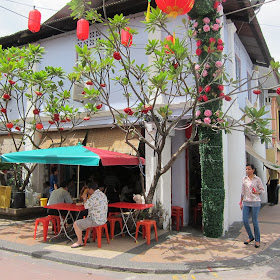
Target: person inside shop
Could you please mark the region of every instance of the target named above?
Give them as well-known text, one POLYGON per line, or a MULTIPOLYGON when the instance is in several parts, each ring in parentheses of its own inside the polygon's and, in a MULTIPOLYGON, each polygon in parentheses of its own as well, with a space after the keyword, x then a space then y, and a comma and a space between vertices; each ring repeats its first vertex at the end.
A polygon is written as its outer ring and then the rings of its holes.
POLYGON ((50 196, 50 183, 47 181, 43 183, 43 198, 49 198, 50 196))
POLYGON ((261 179, 255 175, 255 168, 253 164, 246 164, 246 172, 247 176, 243 177, 242 186, 241 199, 239 204, 243 214, 243 223, 245 228, 248 235, 248 239, 243 243, 246 245, 255 240, 255 248, 260 248, 260 232, 258 220, 258 217, 261 205, 261 201, 260 194, 264 193, 264 188, 261 179), (254 229, 254 237, 249 224, 249 220, 250 212, 252 213, 252 218, 254 229))
POLYGON ((269 173, 269 178, 267 183, 268 189, 268 201, 270 204, 270 206, 273 206, 278 204, 278 171, 270 169, 268 169, 269 173))
POLYGON ((80 219, 74 222, 74 229, 77 237, 77 241, 70 248, 77 248, 83 246, 83 242, 82 233, 85 230, 90 227, 94 227, 105 224, 107 222, 108 202, 106 195, 101 191, 100 191, 98 186, 96 182, 89 182, 87 192, 83 196, 84 205, 85 209, 88 209, 88 216, 84 219, 80 219), (88 194, 90 196, 88 199, 88 194))
POLYGON ((58 171, 56 166, 52 168, 51 171, 52 173, 50 177, 50 195, 54 190, 58 189, 58 171))
MULTIPOLYGON (((68 191, 69 182, 62 182, 60 188, 57 189, 52 192, 48 201, 48 205, 51 205, 61 203, 73 203, 72 197, 68 191)), ((59 216, 59 214, 58 210, 54 209, 48 209, 48 214, 50 215, 54 215, 59 216)), ((60 211, 63 217, 64 216, 67 214, 67 211, 60 211)))

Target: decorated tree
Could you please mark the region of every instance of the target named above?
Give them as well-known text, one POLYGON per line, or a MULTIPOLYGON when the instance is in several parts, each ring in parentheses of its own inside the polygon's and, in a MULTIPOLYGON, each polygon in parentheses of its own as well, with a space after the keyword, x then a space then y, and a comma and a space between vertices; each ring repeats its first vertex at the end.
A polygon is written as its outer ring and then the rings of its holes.
MULTIPOLYGON (((40 149, 41 144, 48 139, 52 148, 54 145, 61 146, 75 126, 79 125, 84 120, 80 118, 80 112, 69 104, 70 93, 70 89, 66 90, 64 84, 66 76, 63 70, 59 67, 47 67, 43 70, 35 72, 36 66, 43 59, 44 49, 39 46, 30 45, 26 47, 19 48, 13 47, 6 49, 0 48, 0 94, 1 98, 0 105, 0 120, 1 124, 0 129, 2 134, 10 138, 14 151, 18 152, 26 146, 30 149, 40 149), (59 143, 52 141, 49 131, 57 131, 60 137, 59 143)), ((30 176, 36 167, 36 163, 32 165, 22 164, 14 166, 14 181, 17 189, 22 190, 28 185, 30 176), (22 166, 25 171, 24 180, 20 174, 22 166)), ((98 110, 94 108, 88 112, 88 116, 98 110)), ((69 76, 72 87, 73 81, 69 76)))
MULTIPOLYGON (((75 19, 83 17, 94 24, 94 28, 102 34, 102 39, 97 40, 95 47, 89 49, 86 45, 82 48, 76 47, 79 57, 79 62, 74 74, 77 82, 89 80, 94 84, 92 89, 86 91, 86 98, 98 99, 111 113, 114 125, 126 133, 126 143, 132 146, 139 156, 138 150, 130 141, 131 135, 137 136, 141 142, 154 151, 156 168, 145 199, 148 204, 152 202, 160 177, 170 169, 175 161, 185 149, 193 145, 199 145, 200 149, 202 181, 203 222, 204 232, 207 236, 216 237, 222 234, 224 199, 222 140, 222 131, 228 133, 233 130, 246 129, 247 134, 253 134, 260 137, 262 141, 269 141, 271 131, 266 128, 269 121, 263 117, 266 113, 264 109, 244 108, 242 119, 236 119, 228 114, 229 107, 226 112, 222 112, 221 106, 224 101, 232 106, 232 97, 238 94, 247 80, 237 82, 229 78, 225 72, 225 64, 228 58, 223 52, 224 44, 220 37, 220 30, 222 26, 220 15, 222 1, 203 0, 190 1, 188 9, 184 10, 179 4, 186 4, 185 1, 177 1, 178 6, 163 6, 164 1, 156 1, 158 7, 147 11, 145 24, 147 33, 151 34, 159 30, 166 33, 166 40, 149 39, 145 48, 146 54, 146 62, 150 58, 151 63, 136 64, 135 59, 135 53, 130 47, 133 42, 133 36, 137 34, 137 30, 130 28, 130 21, 122 15, 116 15, 112 18, 107 18, 104 0, 102 15, 89 7, 90 1, 72 0, 69 5, 73 11, 72 15, 75 19), (188 138, 171 156, 167 163, 163 161, 164 148, 171 133, 188 114, 189 116, 184 127, 190 132, 188 138), (167 29, 168 24, 174 17, 189 12, 189 18, 183 17, 182 21, 185 31, 183 38, 175 38, 176 33, 167 29), (114 84, 122 88, 124 108, 117 108, 111 100, 112 94, 111 89, 114 84), (193 53, 192 48, 195 43, 198 48, 193 53), (176 104, 176 100, 183 100, 180 105, 176 104), (107 26, 108 31, 104 32, 103 26, 107 26), (195 138, 198 132, 199 138, 195 138)), ((278 72, 279 63, 274 63, 272 71, 278 72)), ((260 85, 269 77, 270 73, 266 74, 260 85)), ((258 79, 253 73, 251 81, 258 79)), ((258 93, 259 89, 255 89, 254 93, 258 93)))

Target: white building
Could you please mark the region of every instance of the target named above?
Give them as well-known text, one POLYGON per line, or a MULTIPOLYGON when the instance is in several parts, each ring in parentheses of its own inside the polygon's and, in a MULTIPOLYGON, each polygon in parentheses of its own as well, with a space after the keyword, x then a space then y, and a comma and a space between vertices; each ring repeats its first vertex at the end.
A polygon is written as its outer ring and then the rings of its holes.
MULTIPOLYGON (((227 13, 238 10, 251 2, 249 1, 230 0, 224 3, 224 10, 222 36, 225 46, 224 52, 231 58, 232 62, 227 62, 226 69, 232 78, 246 79, 251 77, 254 69, 258 65, 268 67, 271 58, 260 28, 252 8, 227 15, 227 13)), ((37 43, 45 48, 46 54, 43 63, 37 66, 39 70, 49 65, 61 67, 67 72, 72 72, 77 60, 77 54, 75 50, 75 44, 81 46, 85 44, 89 47, 94 46, 96 38, 100 38, 100 33, 91 25, 89 39, 83 42, 79 41, 76 36, 76 24, 70 16, 69 8, 64 8, 47 21, 47 25, 43 25, 40 32, 34 34, 27 30, 8 36, 0 38, 0 43, 3 47, 20 46, 30 43, 37 43), (51 25, 57 29, 51 29, 51 25)), ((169 217, 172 205, 184 207, 184 225, 190 224, 193 220, 193 207, 200 201, 200 172, 198 146, 184 151, 174 164, 171 170, 161 177, 154 199, 162 203, 169 217)), ((258 172, 265 186, 266 180, 266 170, 262 162, 246 154, 245 136, 244 132, 234 132, 228 135, 223 134, 224 172, 225 191, 226 193, 224 215, 224 230, 226 231, 233 222, 241 220, 241 212, 238 206, 240 200, 241 182, 242 178, 245 174, 245 165, 248 160, 256 165, 258 172)), ((83 139, 88 130, 88 145, 106 149, 110 145, 115 145, 115 151, 130 153, 128 148, 121 150, 121 145, 113 143, 121 138, 120 134, 111 130, 112 119, 105 107, 100 113, 90 120, 82 124, 72 136, 72 145, 83 139), (104 134, 113 141, 109 144, 102 141, 104 134)), ((131 49, 137 62, 149 64, 149 59, 145 54, 145 46, 149 38, 145 32, 145 27, 143 22, 147 1, 137 1, 137 5, 131 0, 125 4, 119 3, 108 7, 108 16, 117 13, 123 13, 131 18, 130 26, 139 30, 139 34, 134 37, 131 49)), ((231 115, 237 117, 242 115, 241 109, 247 104, 260 107, 264 105, 264 95, 256 96, 247 88, 258 86, 252 83, 243 87, 244 92, 232 99, 237 99, 229 111, 231 115)), ((185 130, 175 130, 167 142, 163 160, 167 161, 171 155, 186 139, 185 130)), ((146 147, 145 151, 146 165, 146 184, 148 187, 152 178, 154 163, 153 151, 146 147)), ((262 145, 258 139, 251 139, 251 145, 257 153, 266 159, 265 145, 262 145)), ((124 108, 119 87, 114 87, 115 94, 111 101, 115 108, 124 108)), ((74 86, 73 93, 73 104, 81 107, 79 89, 74 86)), ((167 26, 171 30, 181 23, 181 17, 178 17, 167 26)), ((167 34, 162 32, 157 32, 152 36, 163 41, 167 34)), ((41 170, 38 170, 37 184, 39 192, 43 178, 39 176, 41 170)), ((181 29, 176 27, 176 34, 178 38, 182 37, 181 29)), ((174 107, 184 101, 178 98, 174 107)), ((266 193, 262 197, 262 201, 266 203, 266 193)), ((230 104, 224 104, 224 112, 230 104)), ((168 218, 165 223, 166 228, 169 222, 168 218)))

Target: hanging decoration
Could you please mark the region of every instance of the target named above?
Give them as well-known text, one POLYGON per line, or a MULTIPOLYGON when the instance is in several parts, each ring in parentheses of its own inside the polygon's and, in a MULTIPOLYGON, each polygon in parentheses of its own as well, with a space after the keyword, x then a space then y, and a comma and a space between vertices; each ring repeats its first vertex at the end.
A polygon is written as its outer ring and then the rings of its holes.
POLYGON ((150 6, 151 0, 148 0, 148 4, 146 16, 146 21, 149 22, 150 16, 150 10, 151 10, 150 6))
POLYGON ((127 47, 130 47, 132 45, 133 35, 129 33, 130 28, 129 27, 125 27, 127 28, 121 30, 121 44, 122 44, 127 47))
POLYGON ((161 10, 165 13, 170 17, 176 18, 179 15, 183 15, 187 13, 192 9, 194 4, 194 0, 155 0, 158 7, 161 10))
MULTIPOLYGON (((174 36, 170 35, 168 35, 165 40, 167 41, 171 41, 174 45, 175 40, 174 36)), ((166 43, 165 48, 169 50, 165 50, 166 55, 167 54, 174 53, 169 47, 166 43)))
POLYGON ((77 21, 77 35, 78 39, 83 41, 87 39, 88 39, 89 35, 89 23, 88 21, 84 19, 81 19, 77 21))
POLYGON ((31 32, 35 33, 39 31, 40 30, 41 22, 41 14, 34 6, 34 8, 33 10, 29 12, 28 23, 28 28, 31 32))

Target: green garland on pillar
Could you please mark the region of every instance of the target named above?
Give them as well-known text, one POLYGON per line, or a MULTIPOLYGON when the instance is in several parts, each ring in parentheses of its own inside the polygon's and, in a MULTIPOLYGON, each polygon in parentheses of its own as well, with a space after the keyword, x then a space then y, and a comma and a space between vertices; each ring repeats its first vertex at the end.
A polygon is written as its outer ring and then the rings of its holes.
MULTIPOLYGON (((198 57, 198 72, 200 79, 200 99, 201 104, 200 109, 199 116, 203 116, 200 121, 207 123, 218 123, 221 116, 220 108, 222 100, 225 97, 228 102, 231 98, 228 96, 224 96, 222 82, 223 66, 221 60, 223 48, 223 43, 220 36, 221 21, 219 17, 219 11, 222 7, 222 0, 212 1, 214 0, 196 0, 193 10, 188 14, 194 22, 192 23, 197 43, 197 48, 196 53, 198 57), (220 96, 221 99, 207 104, 202 103, 206 101, 220 96), (209 111, 212 113, 209 117, 209 111), (213 81, 213 77, 217 78, 213 81)), ((211 140, 207 144, 203 144, 199 146, 201 169, 201 176, 202 183, 201 196, 203 211, 203 227, 204 235, 208 237, 220 237, 223 232, 223 224, 224 202, 225 197, 223 168, 222 133, 213 130, 204 126, 199 126, 199 135, 200 139, 207 139, 211 140)))

